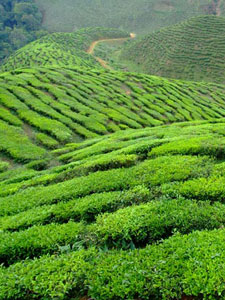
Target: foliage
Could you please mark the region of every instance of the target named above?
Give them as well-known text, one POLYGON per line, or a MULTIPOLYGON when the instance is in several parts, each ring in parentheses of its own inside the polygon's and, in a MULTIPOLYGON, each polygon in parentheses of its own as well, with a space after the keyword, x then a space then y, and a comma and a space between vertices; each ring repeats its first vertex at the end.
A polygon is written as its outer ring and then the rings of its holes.
POLYGON ((122 58, 136 63, 141 70, 147 73, 165 77, 189 80, 202 81, 202 80, 212 82, 224 83, 224 59, 225 49, 224 45, 225 31, 225 18, 213 16, 199 16, 201 17, 192 18, 184 22, 157 31, 128 44, 122 52, 122 58))
POLYGON ((90 298, 103 299, 133 299, 137 297, 148 300, 150 296, 154 299, 181 299, 183 295, 200 297, 204 299, 216 299, 224 297, 224 255, 225 251, 224 228, 219 230, 196 232, 186 235, 177 234, 173 237, 157 245, 152 245, 140 250, 126 251, 99 252, 95 249, 81 250, 58 256, 47 256, 31 261, 21 262, 11 266, 7 269, 1 267, 0 299, 7 299, 14 298, 33 299, 39 298, 46 299, 80 297, 87 294, 90 298))
POLYGON ((0 61, 11 54, 15 50, 23 46, 29 42, 39 37, 45 33, 41 28, 42 16, 34 0, 28 0, 24 1, 16 0, 8 0, 6 1, 0 1, 0 61))
MULTIPOLYGON (((146 299, 153 297, 161 299, 180 299, 182 295, 196 296, 214 299, 225 292, 222 282, 223 272, 221 266, 224 243, 224 229, 218 229, 224 226, 224 161, 224 119, 215 119, 210 121, 185 122, 149 128, 122 130, 106 136, 101 136, 81 142, 68 144, 51 152, 61 164, 41 171, 28 171, 27 167, 33 167, 33 161, 17 171, 6 171, 0 174, 0 228, 1 232, 0 251, 0 262, 6 266, 0 268, 0 299, 21 298, 25 299, 46 298, 46 299, 80 297, 87 295, 93 298, 121 299, 140 297, 146 299), (126 287, 125 278, 128 278, 130 288, 126 287), (216 267, 217 273, 208 277, 209 272, 214 272, 216 267), (193 269, 198 276, 193 277, 193 269)), ((49 161, 36 159, 36 166, 49 161)), ((18 126, 6 125, 17 130, 18 126)))
POLYGON ((111 36, 127 34, 119 30, 99 29, 89 29, 69 34, 52 34, 30 44, 8 60, 4 67, 11 71, 0 74, 0 275, 0 299, 122 299, 184 299, 188 297, 199 299, 224 299, 224 258, 225 192, 224 183, 225 165, 224 161, 225 153, 225 94, 223 85, 201 82, 187 82, 134 73, 104 70, 85 51, 94 39, 100 39, 107 35, 111 36), (35 55, 40 52, 40 67, 36 64, 35 55), (26 68, 18 69, 21 58, 26 68), (39 52, 35 52, 37 44, 42 47, 39 52))
POLYGON ((10 163, 8 163, 4 161, 1 161, 0 159, 0 173, 4 172, 5 170, 6 172, 10 165, 8 164, 10 163))
MULTIPOLYGON (((22 162, 47 158, 44 153, 54 161, 47 149, 57 148, 69 142, 78 142, 88 138, 98 138, 102 135, 131 128, 138 129, 150 126, 156 126, 176 122, 196 120, 209 120, 213 118, 221 118, 225 116, 224 98, 225 99, 224 89, 222 85, 176 81, 134 73, 110 72, 101 69, 67 68, 36 68, 30 69, 22 69, 0 74, 0 119, 2 131, 1 132, 0 147, 9 158, 22 162), (198 103, 194 100, 198 98, 198 103)), ((111 158, 106 156, 99 159, 99 167, 94 163, 92 168, 90 161, 80 173, 86 174, 93 168, 97 170, 103 170, 105 165, 109 164, 113 165, 117 161, 119 166, 125 166, 129 164, 129 156, 122 162, 123 158, 116 157, 114 163, 111 158)), ((81 159, 89 148, 75 152, 66 150, 70 148, 58 150, 66 152, 58 158, 63 162, 72 162, 76 157, 81 159)), ((207 143, 212 144, 208 151, 201 149, 207 156, 214 151, 218 152, 217 156, 223 155, 220 151, 221 146, 217 146, 217 140, 210 142, 210 136, 207 143)), ((138 152, 145 148, 151 150, 153 141, 140 141, 138 152)), ((96 146, 92 145, 96 153, 103 153, 104 141, 96 146)), ((199 141, 195 140, 198 154, 198 147, 204 147, 205 143, 201 146, 199 141)), ((119 148, 120 143, 112 144, 113 149, 119 148)), ((180 154, 188 154, 192 152, 184 149, 180 154)), ((160 141, 155 140, 155 146, 160 146, 160 141)), ((179 147, 175 142, 170 146, 179 147)), ((184 142, 180 141, 181 147, 184 147, 184 142)), ((130 159, 135 163, 135 157, 130 159)), ((173 152, 167 150, 165 154, 173 152)), ((78 167, 76 173, 80 172, 78 167)))
POLYGON ((5 71, 13 70, 17 68, 35 66, 55 66, 72 67, 76 66, 97 67, 97 61, 90 55, 85 52, 89 47, 93 41, 105 38, 129 37, 129 34, 123 31, 117 29, 97 28, 83 28, 72 33, 55 33, 46 35, 39 39, 38 39, 22 48, 17 51, 3 62, 0 70, 4 72, 5 71))

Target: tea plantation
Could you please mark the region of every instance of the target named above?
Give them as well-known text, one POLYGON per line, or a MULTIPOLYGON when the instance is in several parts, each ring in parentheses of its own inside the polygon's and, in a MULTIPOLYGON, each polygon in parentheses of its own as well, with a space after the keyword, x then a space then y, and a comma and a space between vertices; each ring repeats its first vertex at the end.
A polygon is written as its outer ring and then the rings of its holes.
POLYGON ((136 63, 142 71, 151 74, 173 78, 200 81, 200 80, 224 83, 225 71, 225 62, 224 58, 225 54, 225 18, 213 16, 200 16, 172 26, 160 30, 150 34, 136 41, 129 44, 122 53, 122 58, 136 63))
POLYGON ((134 73, 111 72, 103 69, 93 69, 75 68, 71 69, 51 67, 47 68, 41 67, 26 69, 19 69, 0 75, 0 115, 1 131, 0 146, 1 152, 16 163, 29 163, 34 160, 52 160, 47 149, 53 149, 70 142, 78 142, 84 139, 97 137, 114 132, 131 128, 138 129, 151 126, 156 126, 176 122, 198 120, 209 120, 215 118, 223 118, 225 114, 225 99, 224 86, 221 85, 175 81, 134 73))
POLYGON ((54 33, 28 45, 6 61, 0 74, 0 299, 69 299, 86 300, 125 299, 129 300, 168 299, 225 299, 225 204, 225 86, 217 83, 183 81, 136 73, 106 70, 87 51, 93 41, 105 38, 127 38, 129 34, 113 29, 84 29, 75 33, 54 33))
POLYGON ((7 171, 3 168, 0 178, 0 226, 1 230, 0 251, 1 270, 0 299, 78 299, 86 295, 94 299, 150 299, 181 299, 181 295, 191 295, 206 299, 224 298, 224 234, 225 214, 224 163, 225 143, 224 136, 225 122, 223 118, 212 121, 187 122, 142 129, 131 129, 77 143, 71 143, 49 153, 59 164, 40 172, 25 165, 7 171))
POLYGON ((95 67, 97 63, 96 60, 85 52, 93 41, 105 38, 118 38, 129 37, 129 33, 115 29, 95 28, 84 28, 72 33, 56 33, 47 35, 29 44, 15 52, 14 54, 5 60, 0 68, 1 72, 12 70, 17 68, 35 66, 57 65, 58 67, 78 65, 77 66, 95 67))

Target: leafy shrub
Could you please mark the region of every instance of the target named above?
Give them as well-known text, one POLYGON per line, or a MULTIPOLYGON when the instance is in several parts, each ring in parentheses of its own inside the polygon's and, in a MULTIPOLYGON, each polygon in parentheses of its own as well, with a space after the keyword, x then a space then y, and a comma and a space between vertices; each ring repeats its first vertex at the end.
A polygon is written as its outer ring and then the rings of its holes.
POLYGON ((59 145, 57 141, 51 137, 43 133, 38 133, 36 136, 36 138, 39 142, 45 146, 50 149, 54 149, 55 148, 59 145))
POLYGON ((18 232, 7 234, 9 233, 0 233, 2 242, 0 246, 0 261, 7 265, 19 260, 20 259, 24 259, 28 257, 35 257, 45 254, 49 253, 53 253, 60 250, 60 246, 70 245, 71 247, 81 240, 80 235, 83 235, 84 228, 82 223, 76 223, 71 222, 62 225, 52 224, 44 226, 35 226, 25 231, 18 232))
POLYGON ((16 127, 12 126, 11 126, 0 120, 0 127, 1 125, 0 132, 0 151, 4 152, 11 157, 15 159, 15 161, 20 161, 24 162, 29 161, 33 159, 39 159, 44 157, 46 153, 45 150, 31 143, 31 141, 23 134, 22 130, 16 127))
POLYGON ((71 200, 65 203, 63 202, 53 205, 45 205, 38 208, 31 209, 21 213, 19 213, 14 216, 4 217, 0 218, 0 226, 1 230, 17 231, 15 230, 25 229, 34 225, 47 224, 53 222, 63 223, 70 220, 77 221, 81 221, 81 220, 89 222, 94 221, 97 215, 106 212, 112 212, 120 208, 135 204, 143 203, 149 201, 152 196, 148 189, 143 186, 138 186, 130 190, 121 192, 120 191, 104 193, 95 194, 82 198, 71 200))
POLYGON ((9 163, 2 161, 0 161, 0 173, 6 171, 9 167, 10 166, 9 163))
POLYGON ((183 183, 177 183, 173 185, 169 186, 169 185, 162 186, 162 193, 169 195, 173 197, 174 196, 181 195, 185 197, 195 199, 202 200, 219 201, 224 202, 225 190, 224 183, 223 185, 224 177, 222 176, 216 177, 212 177, 204 178, 200 178, 189 180, 183 183))
POLYGON ((152 157, 162 155, 174 154, 195 155, 197 154, 202 155, 207 155, 214 156, 218 158, 223 158, 225 154, 225 144, 223 138, 215 138, 209 137, 205 136, 207 137, 198 137, 170 142, 155 148, 149 153, 149 156, 152 157))
POLYGON ((34 299, 38 297, 49 299, 53 298, 80 297, 87 294, 90 298, 103 299, 134 299, 138 297, 142 299, 156 298, 161 299, 179 299, 183 296, 194 296, 206 299, 216 299, 224 297, 224 271, 223 267, 225 248, 224 250, 225 240, 224 229, 210 231, 196 232, 183 236, 178 234, 158 245, 153 245, 140 250, 128 251, 99 252, 94 249, 82 250, 59 256, 47 256, 31 261, 17 263, 6 269, 2 267, 0 271, 0 299, 6 299, 13 298, 34 299))
POLYGON ((33 161, 27 164, 26 165, 27 168, 30 168, 38 171, 46 169, 48 166, 49 160, 45 159, 47 160, 43 160, 33 161))
POLYGON ((170 200, 154 201, 147 204, 125 208, 110 214, 108 213, 98 217, 96 223, 92 225, 92 230, 97 240, 100 245, 105 245, 110 248, 114 247, 119 248, 136 247, 140 247, 158 240, 167 238, 173 234, 173 232, 178 231, 183 234, 196 230, 219 228, 225 224, 224 212, 225 208, 224 204, 216 203, 215 205, 211 206, 209 202, 197 202, 190 200, 177 199, 175 200, 170 200))
POLYGON ((207 157, 172 156, 167 157, 160 157, 152 160, 145 161, 137 166, 126 169, 119 169, 104 171, 99 171, 88 175, 45 187, 36 187, 28 189, 14 195, 6 197, 0 200, 0 216, 13 215, 31 208, 41 206, 41 205, 52 204, 62 201, 68 201, 77 197, 81 197, 95 193, 114 191, 125 190, 138 185, 145 184, 148 186, 155 186, 174 181, 182 181, 194 177, 199 177, 203 175, 207 176, 213 166, 207 157))

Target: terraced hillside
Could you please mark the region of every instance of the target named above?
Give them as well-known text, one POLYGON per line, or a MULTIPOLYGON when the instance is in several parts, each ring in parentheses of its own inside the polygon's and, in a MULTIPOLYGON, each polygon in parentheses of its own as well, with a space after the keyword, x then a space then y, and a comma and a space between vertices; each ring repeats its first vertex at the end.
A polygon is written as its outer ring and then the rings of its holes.
POLYGON ((225 82, 225 25, 225 18, 213 16, 201 16, 161 30, 153 33, 129 45, 122 54, 123 58, 137 64, 142 71, 152 74, 173 78, 199 81, 202 80, 223 83, 225 82))
POLYGON ((215 118, 221 118, 225 116, 225 101, 224 86, 212 84, 192 83, 177 81, 171 81, 157 77, 133 73, 111 72, 100 68, 95 70, 80 68, 69 69, 61 68, 43 68, 19 69, 0 75, 0 121, 1 125, 0 138, 0 148, 2 153, 12 160, 11 164, 25 162, 37 161, 33 167, 38 168, 41 159, 41 166, 52 160, 47 149, 57 148, 61 145, 72 142, 78 142, 84 139, 94 138, 114 132, 131 128, 137 129, 176 122, 196 120, 207 120, 215 118))
POLYGON ((11 171, 3 171, 0 176, 0 263, 0 299, 79 299, 84 296, 95 299, 182 299, 186 296, 195 296, 199 299, 223 299, 225 295, 224 281, 225 223, 224 188, 225 122, 218 119, 215 124, 205 121, 170 125, 151 128, 120 131, 109 136, 103 136, 77 144, 70 144, 51 153, 63 164, 44 171, 30 171, 24 167, 11 171))
POLYGON ((52 65, 60 67, 69 66, 71 67, 76 66, 97 67, 98 65, 97 61, 91 56, 86 53, 86 51, 92 42, 98 40, 108 38, 129 38, 129 33, 116 29, 96 28, 84 28, 72 33, 56 33, 47 35, 29 44, 15 52, 15 54, 6 59, 0 67, 1 72, 12 70, 23 67, 46 66, 52 65))
POLYGON ((106 0, 91 0, 93 1, 85 0, 35 0, 44 16, 43 23, 43 27, 51 31, 72 31, 75 29, 88 26, 93 27, 99 26, 104 27, 112 27, 125 29, 131 32, 144 33, 148 33, 154 30, 180 22, 193 16, 197 16, 203 14, 224 14, 224 0, 198 0, 194 1, 180 0, 106 0))
POLYGON ((1 69, 9 71, 0 73, 0 299, 41 299, 45 300, 62 299, 92 300, 147 299, 183 300, 202 299, 216 300, 225 298, 224 272, 225 246, 225 184, 225 86, 221 84, 201 82, 190 82, 135 73, 106 70, 96 63, 94 57, 85 52, 93 41, 107 37, 126 37, 128 33, 112 30, 85 29, 73 34, 52 34, 22 49, 7 61, 1 69))

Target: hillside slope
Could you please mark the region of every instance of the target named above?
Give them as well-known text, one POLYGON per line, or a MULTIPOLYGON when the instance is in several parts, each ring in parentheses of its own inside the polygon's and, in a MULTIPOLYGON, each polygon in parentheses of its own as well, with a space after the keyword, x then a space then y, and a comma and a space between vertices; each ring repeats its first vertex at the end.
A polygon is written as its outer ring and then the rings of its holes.
MULTIPOLYGON (((0 73, 0 300, 12 299, 39 300, 136 299, 144 300, 153 299, 180 300, 193 299, 224 299, 225 223, 225 85, 213 83, 182 81, 135 73, 106 70, 95 64, 94 58, 86 51, 92 42, 103 38, 96 29, 84 29, 83 34, 53 34, 31 44, 9 60, 4 67, 9 71, 0 73)), ((115 31, 103 30, 99 32, 115 35, 115 31)), ((128 34, 116 31, 120 37, 128 34)))
POLYGON ((225 219, 224 192, 225 122, 218 120, 216 124, 205 122, 193 124, 178 124, 153 128, 139 129, 118 132, 106 137, 102 137, 79 144, 71 144, 52 153, 64 164, 42 172, 24 170, 3 172, 0 176, 0 279, 0 299, 79 299, 84 296, 94 299, 175 299, 183 299, 183 295, 194 296, 204 299, 222 299, 225 292, 223 267, 225 250, 224 229, 225 219))
POLYGON ((162 78, 134 73, 110 72, 101 68, 94 70, 79 68, 68 69, 64 68, 43 68, 19 69, 0 75, 0 121, 1 125, 0 138, 0 152, 10 159, 13 168, 15 163, 28 163, 34 160, 51 160, 47 149, 56 148, 63 144, 71 142, 78 142, 83 139, 92 138, 118 131, 133 128, 140 128, 177 122, 206 119, 221 118, 225 116, 225 90, 223 85, 206 84, 167 80, 162 78))
POLYGON ((212 16, 201 16, 161 30, 151 34, 129 45, 122 53, 122 57, 136 63, 143 71, 148 73, 166 77, 198 81, 200 80, 220 82, 225 82, 225 18, 212 16))
POLYGON ((129 33, 115 29, 97 28, 84 28, 72 33, 56 33, 47 35, 31 43, 20 49, 4 61, 2 65, 0 65, 0 72, 7 71, 23 67, 46 66, 71 67, 76 66, 97 67, 98 65, 96 60, 85 52, 93 41, 109 38, 129 38, 129 33))
POLYGON ((51 31, 72 31, 75 29, 83 27, 97 27, 95 26, 121 28, 130 32, 145 33, 158 29, 162 27, 177 23, 194 16, 202 14, 216 14, 218 6, 220 9, 220 13, 224 14, 224 0, 220 0, 217 4, 217 0, 199 0, 195 1, 179 0, 106 0, 91 0, 93 1, 85 0, 36 0, 37 3, 44 15, 43 24, 44 27, 51 31))

